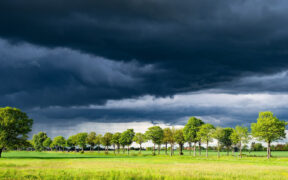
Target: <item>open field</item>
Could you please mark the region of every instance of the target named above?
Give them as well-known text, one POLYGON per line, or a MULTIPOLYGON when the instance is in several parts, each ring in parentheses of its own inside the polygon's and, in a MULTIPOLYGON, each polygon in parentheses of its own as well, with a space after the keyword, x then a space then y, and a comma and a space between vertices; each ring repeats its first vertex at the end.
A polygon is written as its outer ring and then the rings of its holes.
MULTIPOLYGON (((154 156, 150 155, 151 152, 143 152, 143 155, 138 155, 137 152, 131 152, 130 156, 124 155, 115 155, 111 151, 109 155, 87 152, 85 154, 60 152, 8 152, 3 154, 3 158, 0 161, 0 178, 5 179, 268 179, 288 179, 288 152, 273 152, 274 157, 268 160, 264 157, 245 157, 241 159, 231 156, 225 156, 226 152, 222 152, 223 156, 219 159, 215 156, 215 152, 210 152, 211 156, 207 158, 203 156, 194 157, 188 156, 188 152, 185 152, 185 156, 175 156, 171 157, 166 155, 154 156)), ((251 152, 250 155, 265 155, 265 152, 251 152)))

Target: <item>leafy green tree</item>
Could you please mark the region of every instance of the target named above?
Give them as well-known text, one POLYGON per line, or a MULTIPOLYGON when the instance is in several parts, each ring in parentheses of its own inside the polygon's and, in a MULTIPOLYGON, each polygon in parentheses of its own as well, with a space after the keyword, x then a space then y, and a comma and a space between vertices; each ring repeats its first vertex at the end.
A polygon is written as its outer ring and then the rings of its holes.
POLYGON ((76 134, 76 144, 80 147, 81 147, 83 153, 84 151, 85 146, 86 148, 87 141, 88 133, 83 133, 85 132, 76 134))
POLYGON ((171 134, 171 129, 169 128, 164 128, 163 131, 163 138, 162 143, 165 144, 165 154, 167 155, 168 146, 170 137, 169 137, 171 134))
POLYGON ((13 148, 19 146, 21 146, 27 142, 28 135, 27 135, 31 130, 33 122, 33 120, 28 117, 25 113, 18 109, 16 108, 7 107, 3 108, 0 108, 0 157, 1 159, 1 155, 4 148, 6 149, 13 148))
MULTIPOLYGON (((121 133, 117 132, 118 133, 113 134, 112 139, 112 143, 116 145, 117 147, 117 151, 119 155, 120 147, 121 144, 120 143, 121 133)), ((114 149, 115 151, 115 148, 114 149)))
POLYGON ((153 155, 155 155, 155 144, 159 145, 158 146, 158 154, 160 154, 160 146, 162 142, 163 138, 164 135, 163 130, 160 126, 153 126, 149 128, 148 129, 145 133, 145 134, 147 138, 147 139, 152 140, 153 144, 154 144, 153 149, 153 155))
POLYGON ((43 143, 48 137, 46 133, 44 132, 40 132, 37 134, 33 135, 32 142, 33 140, 33 145, 35 150, 40 152, 44 150, 45 149, 45 145, 44 147, 43 143))
POLYGON ((287 122, 279 120, 272 112, 268 111, 266 112, 260 112, 257 121, 257 123, 252 123, 251 125, 252 135, 259 140, 263 140, 264 141, 268 144, 267 151, 267 158, 269 159, 271 156, 271 142, 281 139, 285 138, 286 134, 285 133, 287 122))
POLYGON ((200 128, 198 132, 197 131, 197 136, 201 138, 203 142, 206 142, 206 157, 208 157, 208 146, 209 142, 212 142, 213 140, 213 134, 215 130, 215 127, 211 124, 203 124, 200 128))
POLYGON ((66 143, 66 144, 69 148, 70 146, 70 150, 73 149, 74 149, 75 153, 76 152, 77 140, 77 136, 75 135, 70 136, 67 140, 66 143))
MULTIPOLYGON (((199 140, 200 143, 198 136, 197 138, 197 132, 198 132, 200 128, 204 123, 202 120, 198 119, 195 117, 191 117, 188 121, 183 130, 185 139, 188 142, 190 151, 190 156, 191 154, 192 145, 191 147, 192 141, 194 144, 194 156, 196 156, 196 144, 199 140)), ((199 150, 201 151, 201 147, 199 150)))
POLYGON ((248 129, 247 127, 240 126, 236 126, 231 135, 231 139, 234 145, 235 144, 239 144, 240 156, 241 159, 242 157, 242 144, 248 143, 249 138, 248 129))
POLYGON ((231 135, 233 131, 233 128, 223 128, 223 133, 224 133, 221 139, 220 140, 220 144, 222 144, 225 148, 226 146, 227 154, 228 156, 229 154, 229 152, 231 148, 232 144, 231 135))
POLYGON ((140 149, 139 152, 141 155, 142 145, 143 143, 147 142, 147 140, 146 136, 142 133, 136 133, 133 139, 133 141, 140 145, 140 149))
POLYGON ((91 152, 93 148, 94 149, 95 144, 96 134, 95 132, 90 132, 87 137, 87 141, 86 139, 87 143, 88 144, 90 145, 90 150, 91 152))
POLYGON ((126 145, 128 148, 127 147, 128 151, 128 156, 129 154, 130 146, 133 142, 133 139, 135 135, 135 133, 133 129, 128 129, 121 134, 120 143, 123 147, 124 149, 126 145))
POLYGON ((98 154, 100 152, 100 148, 102 136, 101 134, 98 134, 95 139, 95 145, 97 145, 98 150, 98 154))
POLYGON ((64 137, 62 136, 58 136, 54 138, 52 142, 52 146, 56 148, 56 152, 58 148, 60 152, 61 149, 61 147, 63 151, 66 144, 66 141, 64 137))
POLYGON ((221 140, 225 134, 224 131, 224 129, 220 127, 216 127, 216 129, 213 134, 213 138, 217 140, 217 153, 218 151, 217 155, 218 153, 218 159, 220 156, 220 144, 221 140))
POLYGON ((184 134, 183 133, 183 129, 177 129, 175 133, 175 141, 178 143, 180 151, 179 154, 182 155, 183 155, 183 146, 185 142, 184 134))
POLYGON ((105 152, 108 153, 108 147, 111 146, 112 142, 112 140, 113 134, 108 132, 106 133, 105 134, 102 138, 101 141, 101 143, 104 147, 105 145, 105 152))
POLYGON ((168 141, 170 145, 170 155, 171 157, 174 153, 174 145, 176 141, 175 134, 176 136, 176 130, 173 126, 170 130, 170 127, 169 130, 165 130, 167 131, 166 134, 167 132, 167 137, 169 137, 168 141))
POLYGON ((43 143, 43 145, 46 149, 50 149, 50 147, 52 143, 51 137, 50 139, 49 137, 45 139, 43 143))
POLYGON ((264 149, 263 145, 261 143, 257 143, 253 142, 251 144, 251 148, 249 148, 253 151, 263 151, 264 149))

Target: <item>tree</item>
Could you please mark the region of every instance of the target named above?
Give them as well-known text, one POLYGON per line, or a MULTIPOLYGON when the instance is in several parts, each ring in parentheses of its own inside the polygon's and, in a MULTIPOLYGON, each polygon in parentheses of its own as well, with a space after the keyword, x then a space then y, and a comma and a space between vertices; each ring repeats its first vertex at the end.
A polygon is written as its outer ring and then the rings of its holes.
POLYGON ((97 145, 98 149, 98 154, 100 152, 100 148, 102 136, 101 134, 98 134, 95 139, 95 145, 97 145))
MULTIPOLYGON (((120 143, 121 133, 117 132, 118 133, 113 134, 112 139, 112 144, 116 145, 117 147, 117 152, 119 155, 120 147, 120 143)), ((115 149, 114 147, 114 151, 115 153, 115 149)))
POLYGON ((1 159, 1 155, 4 148, 7 149, 12 148, 17 146, 21 146, 27 142, 28 135, 27 135, 31 130, 33 122, 33 120, 28 117, 25 113, 18 109, 16 108, 7 107, 3 108, 0 108, 0 157, 1 159))
POLYGON ((167 133, 167 137, 169 137, 168 141, 170 144, 171 149, 170 150, 170 155, 171 157, 174 153, 174 145, 176 140, 175 136, 176 132, 176 130, 173 126, 172 129, 169 128, 166 133, 167 133))
POLYGON ((248 143, 249 137, 248 132, 248 128, 246 127, 240 126, 236 126, 231 135, 231 139, 234 144, 238 144, 239 142, 240 158, 242 158, 242 144, 248 143))
POLYGON ((162 142, 164 134, 163 136, 163 129, 159 126, 154 126, 149 128, 148 129, 145 133, 145 134, 147 138, 147 139, 152 140, 153 144, 154 144, 153 151, 153 155, 155 155, 155 144, 159 145, 158 146, 158 154, 160 154, 160 146, 162 142))
MULTIPOLYGON (((196 156, 196 143, 199 141, 200 144, 199 138, 198 140, 197 133, 200 128, 204 123, 203 121, 194 117, 191 117, 188 121, 183 130, 185 139, 188 142, 190 151, 190 156, 191 154, 192 145, 191 147, 192 141, 194 144, 194 156, 196 156)), ((201 152, 201 146, 200 148, 200 154, 201 152)))
POLYGON ((218 151, 217 155, 218 153, 218 159, 220 156, 220 144, 222 137, 223 139, 224 133, 224 129, 220 127, 216 127, 216 129, 213 134, 213 139, 214 137, 217 141, 217 153, 218 151))
POLYGON ((171 134, 171 129, 169 128, 164 128, 163 131, 163 138, 162 143, 165 144, 165 153, 167 156, 168 145, 170 137, 169 137, 171 134))
POLYGON ((88 133, 79 133, 77 134, 76 135, 76 145, 80 146, 82 150, 82 152, 84 152, 84 148, 86 147, 87 140, 86 142, 88 135, 88 133))
MULTIPOLYGON (((121 134, 122 133, 118 132, 114 134, 113 133, 112 139, 112 143, 116 145, 117 149, 117 153, 119 154, 120 148, 120 144, 121 146, 120 142, 121 134)), ((114 149, 115 151, 115 148, 114 149)))
POLYGON ((75 135, 70 136, 67 140, 66 143, 66 144, 69 148, 70 146, 70 149, 74 148, 75 153, 76 152, 77 140, 77 136, 75 135))
POLYGON ((90 145, 90 150, 91 152, 93 147, 93 150, 95 145, 96 133, 94 132, 90 132, 87 137, 87 141, 86 139, 87 143, 88 144, 90 145))
POLYGON ((268 144, 267 151, 267 158, 269 159, 271 156, 271 152, 270 145, 271 147, 271 142, 281 139, 285 138, 286 134, 285 133, 287 122, 279 120, 272 112, 268 111, 266 112, 260 112, 257 121, 257 123, 252 123, 251 125, 252 135, 259 140, 264 141, 268 144))
POLYGON ((45 149, 45 145, 44 147, 43 143, 48 137, 46 133, 44 132, 40 132, 37 134, 33 135, 33 136, 32 140, 33 144, 35 150, 40 152, 44 150, 45 149))
POLYGON ((182 155, 183 155, 183 146, 185 142, 184 134, 183 133, 183 129, 177 129, 175 133, 175 141, 178 143, 180 151, 179 154, 182 155))
POLYGON ((43 145, 46 149, 50 149, 50 147, 52 143, 51 137, 50 139, 49 137, 45 139, 43 143, 43 145))
POLYGON ((60 151, 61 147, 63 151, 66 143, 66 142, 64 137, 62 136, 58 136, 54 138, 52 142, 52 147, 53 145, 56 149, 57 152, 57 147, 60 151))
POLYGON ((101 143, 104 147, 105 145, 105 152, 108 153, 108 147, 111 146, 113 134, 108 132, 106 133, 105 133, 101 140, 101 143))
POLYGON ((123 150, 125 146, 128 146, 128 156, 129 154, 129 146, 132 144, 133 140, 135 134, 133 129, 128 129, 122 133, 120 139, 120 144, 123 146, 123 150))
POLYGON ((139 153, 141 154, 142 146, 143 143, 147 142, 147 140, 146 136, 142 133, 136 133, 133 139, 133 141, 134 141, 138 144, 140 145, 140 149, 139 153))
POLYGON ((213 134, 215 130, 215 127, 211 124, 203 124, 200 128, 197 134, 197 136, 201 138, 202 141, 206 142, 206 157, 208 157, 208 146, 209 142, 212 142, 213 140, 213 134))
POLYGON ((227 155, 229 155, 229 151, 231 148, 232 144, 231 135, 233 131, 233 128, 223 128, 223 133, 224 133, 221 139, 220 140, 220 144, 221 144, 226 147, 227 153, 227 155))

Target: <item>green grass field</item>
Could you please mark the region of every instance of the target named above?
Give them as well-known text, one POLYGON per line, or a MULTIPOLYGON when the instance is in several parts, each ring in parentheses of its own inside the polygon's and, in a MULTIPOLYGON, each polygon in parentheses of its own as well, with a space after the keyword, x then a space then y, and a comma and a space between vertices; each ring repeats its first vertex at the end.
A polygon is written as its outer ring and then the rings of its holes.
POLYGON ((176 155, 172 157, 163 154, 158 156, 152 156, 150 151, 146 152, 138 156, 138 152, 132 151, 129 156, 120 154, 115 156, 112 151, 106 156, 102 151, 99 155, 96 151, 92 153, 86 152, 83 154, 71 152, 15 152, 16 151, 3 153, 3 158, 0 159, 0 178, 3 179, 116 179, 207 179, 249 179, 274 180, 288 179, 288 152, 272 152, 273 158, 268 160, 264 157, 266 152, 243 152, 247 155, 241 159, 233 156, 226 156, 226 152, 222 152, 220 160, 216 156, 216 152, 209 152, 210 157, 206 158, 204 152, 201 156, 193 157, 188 155, 186 151, 184 156, 176 155))

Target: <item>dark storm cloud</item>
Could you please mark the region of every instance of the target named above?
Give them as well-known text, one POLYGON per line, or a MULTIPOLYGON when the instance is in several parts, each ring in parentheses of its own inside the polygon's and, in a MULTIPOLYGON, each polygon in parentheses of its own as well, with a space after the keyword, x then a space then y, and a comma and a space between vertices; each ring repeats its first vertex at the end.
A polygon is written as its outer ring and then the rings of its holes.
POLYGON ((99 0, 45 1, 29 0, 25 1, 13 0, 2 0, 0 4, 0 36, 15 41, 25 41, 50 47, 68 47, 111 59, 129 61, 134 58, 145 64, 157 64, 171 73, 162 75, 145 77, 150 84, 139 94, 172 95, 176 93, 213 87, 222 82, 229 82, 240 74, 249 72, 262 73, 272 73, 287 68, 287 53, 286 48, 288 44, 287 25, 288 18, 287 1, 283 0, 270 1, 266 0, 255 1, 241 0, 220 0, 216 1, 210 0, 184 0, 180 2, 171 0, 125 0, 121 1, 113 0, 109 1, 99 0))
POLYGON ((118 99, 127 96, 142 94, 137 88, 141 89, 144 85, 143 76, 154 73, 154 67, 151 65, 141 65, 135 61, 127 62, 114 61, 100 57, 85 54, 65 48, 58 48, 50 49, 23 43, 13 45, 5 41, 0 39, 0 58, 1 62, 0 71, 0 80, 2 84, 0 88, 0 102, 1 106, 14 106, 22 108, 57 106, 66 106, 96 104, 101 104, 105 103, 107 99, 118 99))
MULTIPOLYGON (((243 109, 217 106, 184 108, 180 106, 165 110, 154 107, 145 110, 120 108, 116 109, 104 108, 106 101, 141 97, 148 94, 156 98, 170 96, 181 93, 203 90, 232 93, 271 92, 286 93, 288 89, 287 83, 288 55, 288 2, 284 0, 232 0, 120 0, 21 0, 0 0, 0 83, 0 106, 8 105, 22 108, 34 118, 36 123, 51 122, 75 123, 92 122, 115 122, 157 120, 173 124, 184 123, 180 119, 192 115, 217 119, 222 119, 221 125, 241 124, 244 120, 246 124, 254 120, 257 112, 266 109, 256 108, 250 114, 242 115, 243 109), (97 109, 90 109, 88 105, 104 105, 97 109)), ((273 102, 270 109, 277 111, 283 118, 288 117, 285 113, 285 107, 281 110, 273 109, 273 102)), ((197 102, 204 102, 211 97, 206 97, 197 102)), ((183 99, 180 104, 189 100, 183 99)))

